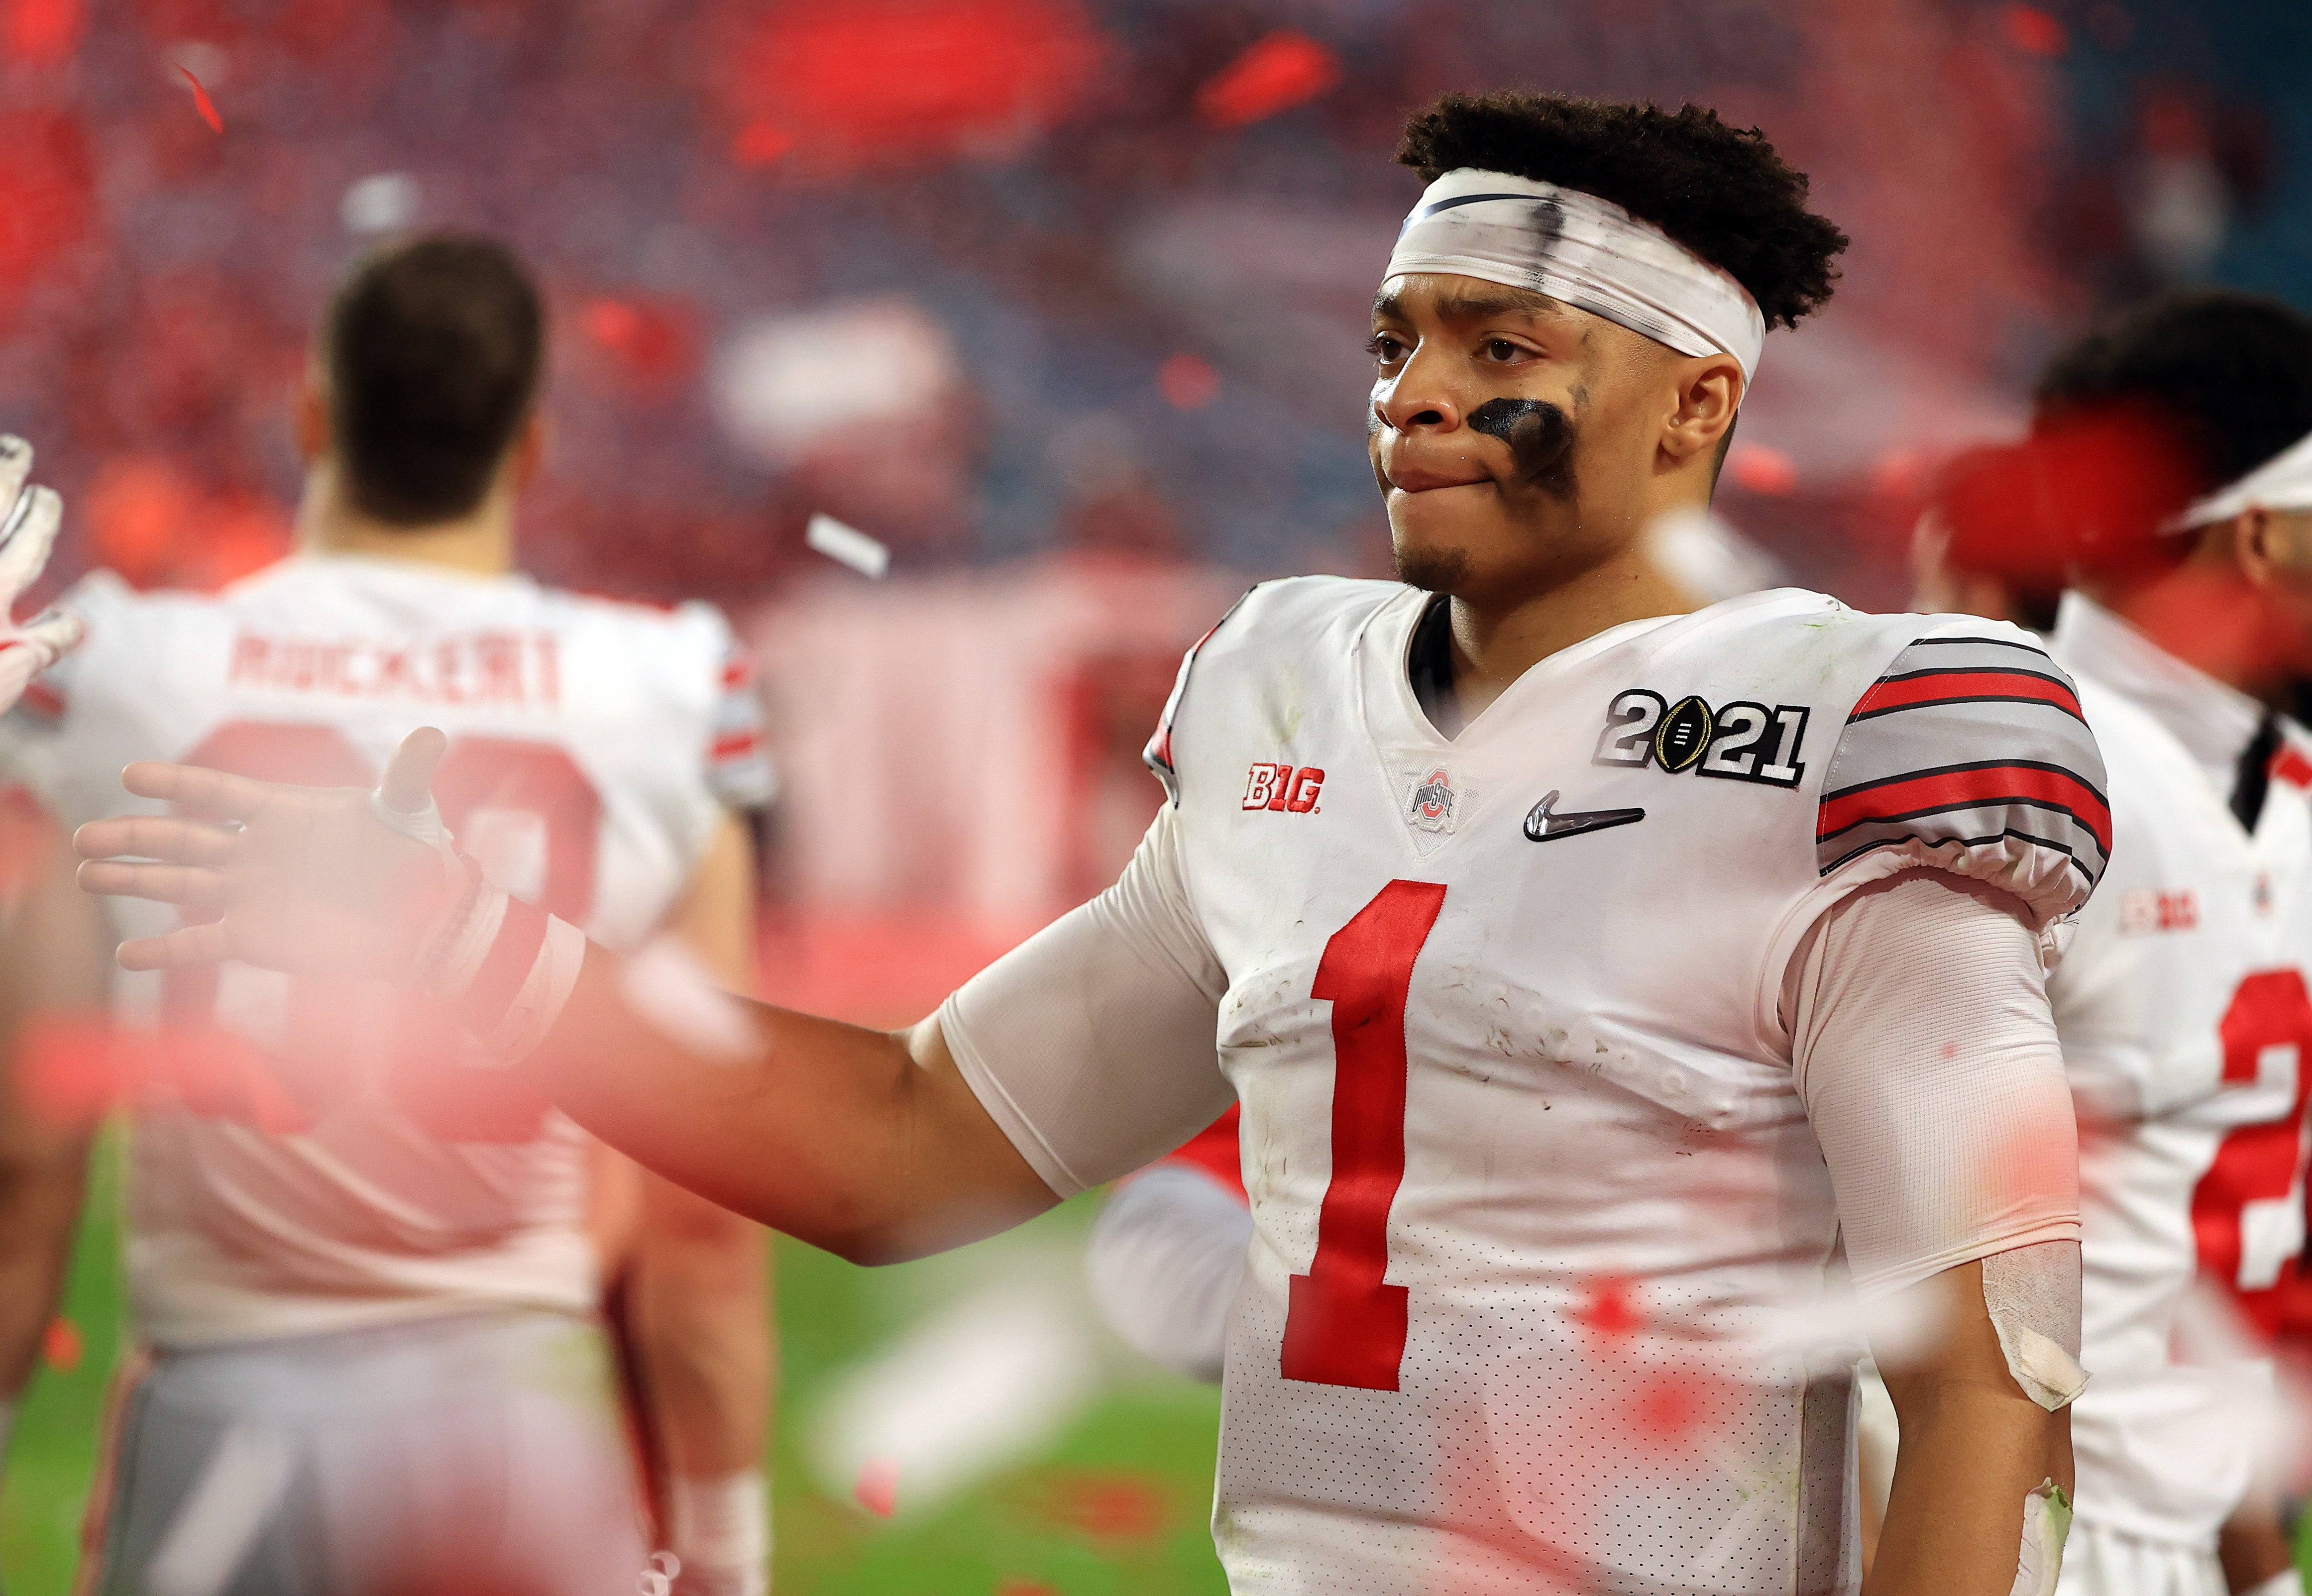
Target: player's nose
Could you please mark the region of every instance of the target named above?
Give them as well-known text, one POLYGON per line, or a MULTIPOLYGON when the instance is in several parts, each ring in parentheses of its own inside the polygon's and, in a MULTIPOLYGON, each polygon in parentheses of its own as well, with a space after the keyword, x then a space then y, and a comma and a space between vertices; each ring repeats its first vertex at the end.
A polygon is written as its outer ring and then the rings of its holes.
POLYGON ((1463 426, 1462 409, 1442 379, 1438 364, 1424 361, 1417 352, 1393 380, 1375 384, 1372 398, 1372 416, 1381 427, 1402 432, 1449 432, 1463 426))

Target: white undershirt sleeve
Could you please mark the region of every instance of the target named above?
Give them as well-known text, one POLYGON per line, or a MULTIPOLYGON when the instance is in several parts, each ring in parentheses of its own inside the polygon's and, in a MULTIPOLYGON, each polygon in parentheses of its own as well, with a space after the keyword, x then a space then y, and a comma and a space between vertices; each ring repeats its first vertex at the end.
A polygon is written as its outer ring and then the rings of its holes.
POLYGON ((1140 1168, 1184 1142, 1226 1110, 1235 1094, 1217 1065, 1218 1008, 1228 981, 1191 906, 1179 857, 1178 811, 1169 804, 1159 814, 1117 883, 987 968, 949 998, 938 1015, 943 1036, 964 1077, 1024 1158, 1064 1198, 1140 1168))
POLYGON ((1883 1295, 1979 1257, 2080 1236, 2076 1126, 2036 938, 2020 908, 1996 888, 1937 870, 1907 871, 1859 890, 1827 912, 1793 961, 1784 989, 1797 1087, 1828 1166, 1853 1284, 1865 1297, 1883 1295))

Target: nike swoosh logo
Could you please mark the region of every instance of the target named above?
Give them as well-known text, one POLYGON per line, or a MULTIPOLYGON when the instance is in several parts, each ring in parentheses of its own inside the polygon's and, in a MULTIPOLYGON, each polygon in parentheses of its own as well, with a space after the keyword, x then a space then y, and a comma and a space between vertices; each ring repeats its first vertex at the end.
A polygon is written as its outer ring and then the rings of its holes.
POLYGON ((1551 811, 1562 794, 1554 789, 1528 813, 1523 824, 1524 835, 1537 842, 1637 823, 1645 817, 1645 809, 1639 807, 1557 814, 1551 811))

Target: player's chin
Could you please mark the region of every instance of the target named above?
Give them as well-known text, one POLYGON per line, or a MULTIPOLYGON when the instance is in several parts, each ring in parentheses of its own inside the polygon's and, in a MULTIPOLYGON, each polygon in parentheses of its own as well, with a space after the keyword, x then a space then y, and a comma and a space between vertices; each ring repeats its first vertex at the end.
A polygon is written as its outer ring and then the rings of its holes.
POLYGON ((1449 507, 1431 502, 1449 497, 1465 500, 1474 496, 1474 489, 1451 489, 1417 494, 1392 493, 1389 501, 1393 563, 1399 580, 1432 592, 1464 595, 1472 577, 1492 562, 1486 556, 1501 541, 1501 529, 1484 518, 1467 514, 1468 505, 1449 507))

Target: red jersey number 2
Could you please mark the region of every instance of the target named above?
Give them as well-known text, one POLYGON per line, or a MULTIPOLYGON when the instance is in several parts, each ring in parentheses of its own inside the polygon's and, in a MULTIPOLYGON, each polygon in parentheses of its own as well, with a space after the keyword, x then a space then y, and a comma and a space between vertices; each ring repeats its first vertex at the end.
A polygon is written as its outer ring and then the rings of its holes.
POLYGON ((1331 1121, 1331 1176, 1320 1207, 1317 1246, 1308 1275, 1292 1276, 1280 1371, 1286 1379, 1374 1390, 1397 1390, 1408 1330, 1408 1289, 1387 1283, 1388 1215, 1405 1174, 1408 1061, 1406 1019, 1412 970, 1441 911, 1448 889, 1443 884, 1391 881, 1327 943, 1312 984, 1312 998, 1331 1000, 1336 1064, 1331 1121))
MULTIPOLYGON (((446 824, 457 834, 483 814, 527 815, 542 835, 541 906, 572 921, 582 921, 592 910, 600 804, 593 787, 565 751, 552 744, 475 736, 454 738, 433 784, 446 824)), ((443 1142, 520 1142, 535 1137, 547 1104, 530 1087, 458 1064, 465 1033, 444 1006, 411 993, 400 1001, 387 1092, 426 1135, 443 1142)), ((259 780, 326 786, 370 786, 379 772, 337 728, 313 724, 238 721, 219 728, 183 762, 259 780)), ((335 1083, 346 1016, 334 983, 297 981, 290 984, 281 1050, 273 1061, 290 1102, 311 1103, 325 1098, 335 1083)), ((197 967, 164 972, 163 1012, 179 1024, 206 1022, 216 1007, 217 971, 197 967)), ((299 1128, 277 1108, 264 1128, 277 1130, 299 1128)), ((279 1105, 285 1100, 267 1091, 261 1099, 279 1105)))
POLYGON ((2283 1045, 2295 1052, 2293 1103, 2282 1118, 2234 1127, 2223 1137, 2211 1166, 2194 1190, 2192 1218, 2200 1266, 2207 1274, 2232 1290, 2245 1315, 2267 1335, 2275 1334, 2298 1288, 2294 1278, 2302 1242, 2285 1201, 2295 1191, 2302 1165, 2302 1129, 2308 1097, 2312 1097, 2312 997, 2299 971, 2287 969, 2253 972, 2240 982, 2219 1025, 2226 1086, 2254 1086, 2260 1077, 2262 1055, 2283 1045))

